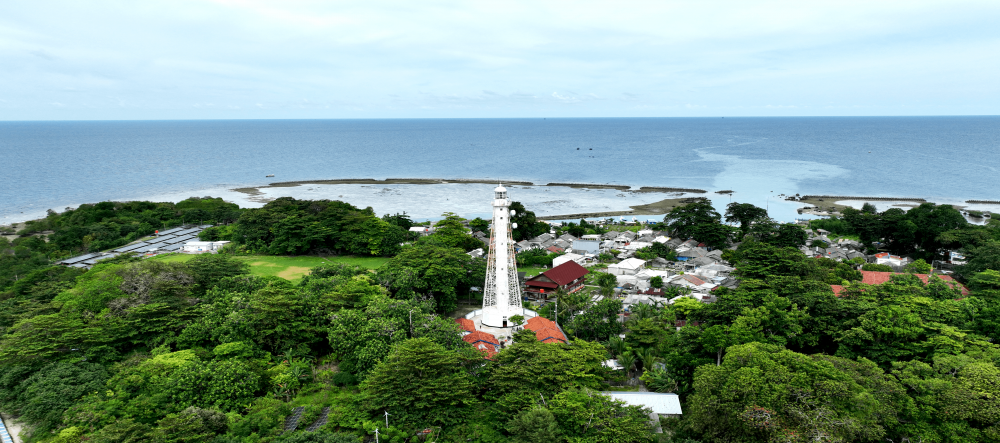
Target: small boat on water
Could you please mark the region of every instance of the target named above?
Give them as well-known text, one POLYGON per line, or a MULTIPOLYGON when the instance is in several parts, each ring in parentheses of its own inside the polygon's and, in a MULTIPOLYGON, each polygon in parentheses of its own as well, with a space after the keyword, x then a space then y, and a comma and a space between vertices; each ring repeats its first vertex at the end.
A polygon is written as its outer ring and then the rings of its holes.
POLYGON ((274 174, 269 174, 267 175, 265 176, 267 177, 274 177, 274 174))

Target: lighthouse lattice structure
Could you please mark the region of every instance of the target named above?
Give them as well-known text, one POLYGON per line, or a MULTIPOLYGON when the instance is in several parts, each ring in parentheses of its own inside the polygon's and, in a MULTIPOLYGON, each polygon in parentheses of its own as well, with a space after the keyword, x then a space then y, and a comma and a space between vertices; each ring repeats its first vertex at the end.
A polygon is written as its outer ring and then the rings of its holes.
POLYGON ((494 189, 493 213, 483 305, 482 324, 493 327, 512 327, 509 318, 515 315, 523 315, 524 311, 521 303, 522 293, 518 280, 511 230, 512 226, 510 220, 512 213, 506 189, 501 185, 494 189))

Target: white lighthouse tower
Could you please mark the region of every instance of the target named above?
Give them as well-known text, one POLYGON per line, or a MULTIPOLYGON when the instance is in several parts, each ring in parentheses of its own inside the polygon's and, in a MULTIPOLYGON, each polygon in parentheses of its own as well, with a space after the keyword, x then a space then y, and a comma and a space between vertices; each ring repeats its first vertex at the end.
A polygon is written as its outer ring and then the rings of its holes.
POLYGON ((501 185, 496 188, 493 203, 493 213, 483 305, 483 316, 481 321, 485 326, 504 328, 513 326, 509 318, 515 315, 525 315, 521 304, 522 292, 518 280, 511 233, 512 226, 510 220, 514 211, 509 210, 510 204, 505 187, 501 185))

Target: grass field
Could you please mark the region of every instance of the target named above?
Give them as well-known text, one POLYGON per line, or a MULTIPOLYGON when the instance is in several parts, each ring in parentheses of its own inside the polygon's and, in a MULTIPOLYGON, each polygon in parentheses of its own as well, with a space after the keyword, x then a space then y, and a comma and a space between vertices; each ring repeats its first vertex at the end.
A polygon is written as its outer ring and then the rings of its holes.
MULTIPOLYGON (((376 269, 390 259, 382 257, 365 257, 339 256, 326 258, 313 256, 238 256, 237 258, 247 261, 250 266, 250 270, 252 274, 263 276, 277 276, 297 283, 307 274, 310 269, 323 263, 343 263, 360 266, 370 269, 376 269)), ((185 262, 195 257, 195 254, 171 254, 155 257, 154 259, 169 262, 185 262)))

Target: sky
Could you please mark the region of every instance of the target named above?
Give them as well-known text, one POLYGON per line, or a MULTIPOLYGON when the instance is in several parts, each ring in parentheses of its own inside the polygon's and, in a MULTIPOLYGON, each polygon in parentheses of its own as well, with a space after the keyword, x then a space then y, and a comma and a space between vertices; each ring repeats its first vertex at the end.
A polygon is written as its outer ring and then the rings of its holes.
POLYGON ((1000 1, 840 0, 542 1, 255 1, 249 0, 89 1, 7 0, 0 4, 0 120, 238 119, 793 116, 884 115, 1000 115, 1000 1))

